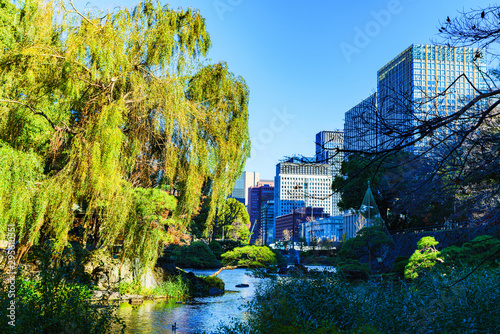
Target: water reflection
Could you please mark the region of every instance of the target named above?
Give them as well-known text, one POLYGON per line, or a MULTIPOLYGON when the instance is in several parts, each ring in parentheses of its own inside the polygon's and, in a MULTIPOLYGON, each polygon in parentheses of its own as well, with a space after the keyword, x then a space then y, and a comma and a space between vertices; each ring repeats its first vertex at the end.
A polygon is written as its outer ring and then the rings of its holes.
MULTIPOLYGON (((165 301, 147 301, 138 306, 132 306, 127 303, 122 303, 117 314, 124 320, 127 325, 126 333, 174 333, 178 334, 208 332, 214 331, 221 323, 229 324, 233 318, 244 319, 245 315, 244 305, 253 298, 257 286, 266 280, 249 276, 250 272, 245 269, 223 270, 218 276, 225 282, 226 293, 222 296, 198 298, 193 299, 199 304, 176 304, 177 300, 165 301), (236 288, 236 284, 248 284, 249 288, 236 288), (174 323, 177 327, 176 331, 171 331, 174 323)), ((335 271, 334 267, 316 266, 307 266, 309 270, 325 271, 335 271)), ((216 270, 191 270, 197 275, 211 275, 216 270)))
MULTIPOLYGON (((127 303, 121 304, 118 313, 127 325, 126 333, 172 333, 172 323, 177 325, 176 334, 187 333, 193 333, 205 331, 209 332, 215 329, 219 324, 224 323, 229 324, 232 318, 242 319, 245 315, 243 305, 253 297, 257 285, 261 283, 263 279, 251 277, 246 269, 223 270, 218 276, 225 282, 226 293, 222 296, 198 298, 193 299, 200 304, 176 304, 177 300, 169 301, 148 301, 139 306, 132 306, 127 303), (249 288, 236 288, 236 284, 248 284, 249 288)), ((214 270, 192 270, 197 275, 210 275, 214 270)))

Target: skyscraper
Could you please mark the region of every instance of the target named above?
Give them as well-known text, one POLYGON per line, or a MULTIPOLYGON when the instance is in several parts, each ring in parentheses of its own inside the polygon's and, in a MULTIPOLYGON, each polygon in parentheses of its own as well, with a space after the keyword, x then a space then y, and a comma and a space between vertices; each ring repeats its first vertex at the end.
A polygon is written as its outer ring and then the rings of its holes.
POLYGON ((244 204, 248 210, 248 189, 251 187, 256 186, 259 181, 259 173, 253 172, 243 172, 237 179, 235 182, 234 188, 232 192, 228 197, 237 199, 239 201, 244 204))
MULTIPOLYGON (((341 152, 337 152, 337 149, 342 149, 344 146, 344 133, 338 129, 334 131, 322 131, 316 134, 316 162, 321 163, 327 163, 331 165, 332 179, 340 174, 341 165, 345 155, 341 152)), ((337 204, 340 200, 340 193, 332 193, 330 197, 332 202, 332 209, 328 212, 332 215, 336 215, 341 214, 337 204)))
MULTIPOLYGON (((345 115, 344 132, 344 138, 343 142, 345 151, 360 151, 375 152, 377 148, 378 140, 377 101, 377 94, 374 93, 354 107, 349 110, 345 115)), ((346 156, 348 156, 350 152, 346 152, 346 156)))
POLYGON ((274 231, 274 200, 268 200, 270 201, 263 202, 261 206, 261 210, 260 221, 261 222, 260 237, 264 245, 267 245, 273 242, 275 238, 274 231))
POLYGON ((343 154, 336 151, 337 148, 343 148, 344 133, 339 130, 335 131, 322 131, 316 134, 316 139, 315 143, 316 147, 316 162, 321 163, 328 163, 339 167, 343 159, 343 154))
MULTIPOLYGON (((439 141, 467 124, 455 122, 436 131, 414 145, 410 143, 419 134, 417 130, 410 134, 409 129, 418 130, 427 120, 443 118, 459 110, 477 95, 476 89, 484 92, 487 88, 483 75, 486 71, 486 60, 477 54, 477 49, 465 47, 453 47, 433 45, 413 44, 398 55, 379 70, 377 74, 377 92, 347 112, 345 117, 344 134, 344 146, 346 150, 374 151, 409 144, 404 150, 417 153, 423 153, 433 146, 439 147, 439 141)), ((486 101, 476 107, 483 108, 486 101)))
MULTIPOLYGON (((486 70, 485 58, 478 57, 477 49, 465 47, 454 47, 414 44, 409 47, 384 66, 378 72, 377 100, 379 140, 378 144, 383 148, 387 148, 408 143, 418 134, 402 139, 399 133, 412 128, 418 127, 423 122, 436 117, 444 117, 458 110, 475 97, 476 93, 473 86, 483 92, 487 87, 482 75, 486 70)), ((415 145, 409 146, 408 150, 420 153, 424 151, 449 133, 463 125, 454 123, 451 127, 441 129, 415 145)))
POLYGON ((291 158, 276 165, 274 202, 275 218, 282 215, 292 212, 292 209, 306 206, 311 207, 323 208, 325 212, 331 215, 334 211, 332 207, 331 192, 331 186, 333 174, 332 169, 332 165, 323 163, 316 163, 314 158, 305 159, 291 158))
POLYGON ((254 244, 257 239, 261 237, 261 208, 262 204, 269 200, 273 200, 274 196, 274 182, 258 182, 258 185, 254 187, 250 187, 248 190, 249 195, 248 210, 250 221, 252 225, 250 229, 254 232, 251 237, 250 243, 254 244))

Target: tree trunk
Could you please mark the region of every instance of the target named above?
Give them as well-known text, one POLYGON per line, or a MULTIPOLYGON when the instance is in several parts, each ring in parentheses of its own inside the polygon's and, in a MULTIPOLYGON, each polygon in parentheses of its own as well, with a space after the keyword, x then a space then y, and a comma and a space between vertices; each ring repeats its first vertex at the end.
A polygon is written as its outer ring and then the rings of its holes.
POLYGON ((234 266, 226 266, 222 267, 217 271, 214 273, 208 276, 210 276, 210 277, 214 276, 218 276, 218 274, 224 270, 231 270, 242 267, 243 266, 239 266, 238 265, 234 266))

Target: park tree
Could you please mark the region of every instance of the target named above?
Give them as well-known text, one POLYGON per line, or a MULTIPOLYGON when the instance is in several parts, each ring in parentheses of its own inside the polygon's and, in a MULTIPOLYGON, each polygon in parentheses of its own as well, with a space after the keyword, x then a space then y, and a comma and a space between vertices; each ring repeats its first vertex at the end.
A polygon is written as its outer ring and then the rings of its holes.
POLYGON ((452 214, 454 193, 444 187, 443 180, 439 179, 434 179, 423 185, 422 180, 427 179, 432 171, 432 161, 422 157, 418 158, 407 152, 399 152, 377 163, 373 163, 374 157, 370 155, 356 154, 351 155, 348 160, 343 161, 339 175, 334 178, 331 190, 340 192, 341 198, 338 204, 341 210, 358 209, 369 183, 382 217, 389 229, 396 229, 441 224, 452 214))
POLYGON ((356 234, 356 236, 347 240, 343 245, 339 253, 340 258, 344 261, 349 260, 356 260, 368 264, 371 273, 372 260, 378 257, 384 257, 388 248, 394 246, 394 242, 384 226, 380 224, 374 224, 376 225, 361 228, 356 234))
POLYGON ((433 267, 437 262, 443 262, 443 260, 438 257, 440 253, 435 247, 440 243, 433 237, 428 236, 420 239, 417 244, 417 248, 410 258, 408 263, 405 268, 404 274, 406 279, 414 279, 418 277, 420 272, 433 267))
POLYGON ((245 205, 234 198, 228 198, 224 203, 224 205, 218 208, 216 217, 214 219, 215 221, 213 225, 214 236, 222 236, 222 229, 224 229, 224 236, 235 241, 241 241, 247 243, 250 237, 250 223, 248 211, 246 210, 245 205))
POLYGON ((418 177, 413 186, 422 189, 436 186, 435 193, 444 198, 453 197, 453 204, 440 203, 454 209, 449 218, 455 219, 494 222, 500 220, 500 183, 498 179, 498 171, 500 167, 500 132, 498 107, 500 103, 500 88, 498 88, 498 68, 486 70, 485 65, 489 62, 493 65, 498 58, 498 47, 500 15, 500 5, 492 5, 484 8, 465 11, 454 18, 454 14, 442 19, 436 44, 454 47, 463 46, 476 48, 470 62, 480 74, 482 83, 478 85, 465 71, 459 73, 449 82, 436 82, 436 90, 421 92, 422 97, 417 99, 412 97, 411 92, 399 90, 393 87, 383 87, 387 94, 380 98, 378 105, 367 108, 356 116, 361 131, 368 128, 377 137, 376 145, 359 150, 350 148, 338 149, 336 155, 342 154, 349 157, 354 154, 360 154, 370 158, 370 162, 356 173, 361 174, 371 166, 379 166, 402 152, 413 152, 416 156, 402 166, 411 166, 411 161, 426 159, 426 173, 418 177), (459 102, 456 108, 450 108, 443 112, 439 105, 444 101, 457 98, 459 102), (455 98, 455 92, 465 85, 470 93, 455 98), (385 115, 378 111, 383 104, 392 106, 385 115))
MULTIPOLYGON (((5 239, 8 225, 15 226, 18 262, 36 244, 51 240, 58 251, 64 248, 76 224, 83 230, 82 245, 88 247, 86 240, 92 240, 94 250, 107 250, 118 240, 123 240, 122 257, 139 257, 145 267, 152 266, 165 242, 172 242, 172 233, 179 235, 186 231, 191 216, 199 210, 202 187, 210 180, 208 192, 211 198, 207 221, 215 217, 215 208, 223 203, 249 154, 248 117, 247 111, 249 92, 243 79, 232 74, 225 63, 208 64, 203 60, 212 44, 203 18, 197 10, 173 10, 154 1, 144 0, 132 9, 120 8, 108 13, 79 10, 71 3, 58 5, 40 0, 10 1, 2 0, 0 8, 0 204, 0 239, 5 239), (77 212, 83 213, 84 219, 74 220, 77 212)), ((204 233, 212 232, 209 224, 204 233)))

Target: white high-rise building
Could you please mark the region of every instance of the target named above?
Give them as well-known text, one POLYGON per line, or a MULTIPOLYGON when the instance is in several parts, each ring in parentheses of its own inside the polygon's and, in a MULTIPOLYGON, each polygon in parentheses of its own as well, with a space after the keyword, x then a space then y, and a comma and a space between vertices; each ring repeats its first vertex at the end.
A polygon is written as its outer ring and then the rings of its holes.
POLYGON ((275 218, 287 214, 291 213, 294 208, 305 207, 314 207, 323 208, 326 213, 333 215, 338 211, 338 208, 333 208, 331 197, 331 187, 333 175, 332 169, 332 165, 323 163, 315 163, 315 158, 304 159, 300 158, 291 158, 276 165, 274 205, 275 218))
MULTIPOLYGON (((316 134, 316 162, 321 163, 327 163, 331 165, 332 179, 341 174, 340 171, 344 157, 344 153, 336 151, 338 149, 342 149, 344 145, 344 132, 339 130, 335 130, 333 131, 322 131, 316 134)), ((331 190, 330 191, 331 195, 330 198, 332 202, 332 208, 330 214, 333 216, 340 214, 338 206, 340 199, 340 193, 331 193, 331 190)), ((330 184, 330 188, 331 189, 331 182, 330 184)))

